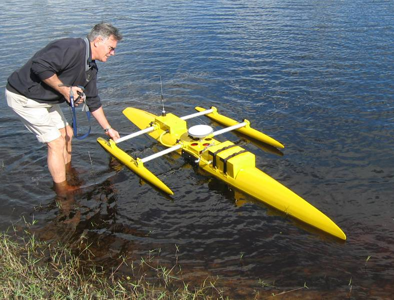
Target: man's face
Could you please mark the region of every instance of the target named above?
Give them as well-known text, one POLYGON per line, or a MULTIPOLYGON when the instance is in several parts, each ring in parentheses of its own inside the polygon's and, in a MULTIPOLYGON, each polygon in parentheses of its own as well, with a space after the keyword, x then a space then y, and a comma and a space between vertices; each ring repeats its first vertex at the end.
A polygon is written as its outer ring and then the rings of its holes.
POLYGON ((106 62, 109 56, 115 55, 115 51, 117 44, 117 40, 114 39, 113 36, 108 37, 110 38, 104 40, 103 38, 99 37, 95 40, 94 45, 96 50, 92 58, 95 60, 98 60, 102 62, 106 62))

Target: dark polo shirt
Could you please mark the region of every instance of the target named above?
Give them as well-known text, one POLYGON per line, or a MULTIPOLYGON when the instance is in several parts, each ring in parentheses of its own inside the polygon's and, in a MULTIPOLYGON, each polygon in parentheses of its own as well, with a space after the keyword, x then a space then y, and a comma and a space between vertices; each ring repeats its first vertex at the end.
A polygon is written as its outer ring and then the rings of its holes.
POLYGON ((101 102, 97 88, 97 75, 98 69, 96 63, 91 58, 91 54, 90 45, 87 39, 79 38, 65 38, 53 42, 37 52, 22 68, 12 73, 8 80, 7 89, 12 92, 17 93, 34 100, 38 102, 53 103, 61 103, 66 101, 62 95, 42 81, 56 74, 63 84, 73 86, 81 86, 85 87, 86 101, 90 111, 94 111, 101 107, 101 102))

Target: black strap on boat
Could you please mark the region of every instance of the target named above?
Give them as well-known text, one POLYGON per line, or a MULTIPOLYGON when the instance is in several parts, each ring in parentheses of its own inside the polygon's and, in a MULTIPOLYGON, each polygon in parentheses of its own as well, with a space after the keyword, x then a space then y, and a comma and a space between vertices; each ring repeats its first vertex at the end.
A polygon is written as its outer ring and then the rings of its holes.
POLYGON ((212 166, 215 167, 216 167, 216 158, 217 154, 218 154, 223 151, 230 149, 237 146, 238 145, 233 144, 228 146, 227 146, 217 150, 214 152, 213 152, 209 150, 208 152, 211 156, 212 154, 213 159, 212 166))
POLYGON ((221 158, 222 161, 224 166, 223 169, 223 171, 226 175, 227 171, 227 161, 232 158, 248 151, 244 149, 240 151, 232 154, 225 158, 221 158))

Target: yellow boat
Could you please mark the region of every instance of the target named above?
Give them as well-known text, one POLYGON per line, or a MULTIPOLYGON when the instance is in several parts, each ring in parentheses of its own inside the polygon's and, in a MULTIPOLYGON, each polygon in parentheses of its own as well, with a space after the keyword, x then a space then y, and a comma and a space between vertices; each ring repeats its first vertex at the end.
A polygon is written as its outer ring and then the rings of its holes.
POLYGON ((172 190, 157 177, 146 168, 144 164, 151 160, 174 151, 192 158, 205 171, 241 191, 290 216, 331 235, 346 241, 346 235, 332 220, 305 200, 256 167, 254 154, 229 141, 221 142, 213 137, 226 132, 236 131, 249 137, 277 148, 284 148, 283 144, 265 134, 250 127, 250 123, 247 119, 240 123, 218 113, 217 108, 206 109, 199 107, 195 107, 198 112, 184 117, 179 117, 170 113, 164 113, 160 116, 135 108, 129 107, 123 111, 124 115, 141 130, 115 141, 99 138, 97 140, 100 145, 144 180, 163 192, 172 195, 172 190), (168 149, 147 157, 134 159, 116 145, 122 142, 142 134, 148 134, 168 149), (199 125, 188 128, 186 120, 203 115, 227 127, 221 130, 213 131, 212 127, 205 125, 199 125))

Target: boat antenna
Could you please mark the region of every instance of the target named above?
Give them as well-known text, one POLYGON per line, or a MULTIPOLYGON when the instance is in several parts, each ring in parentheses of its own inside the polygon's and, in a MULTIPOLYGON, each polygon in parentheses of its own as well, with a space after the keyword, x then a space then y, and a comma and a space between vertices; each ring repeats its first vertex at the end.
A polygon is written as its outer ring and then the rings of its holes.
POLYGON ((162 80, 161 75, 158 75, 160 79, 160 86, 161 88, 160 95, 162 106, 162 116, 166 116, 166 114, 164 106, 163 88, 162 80))

